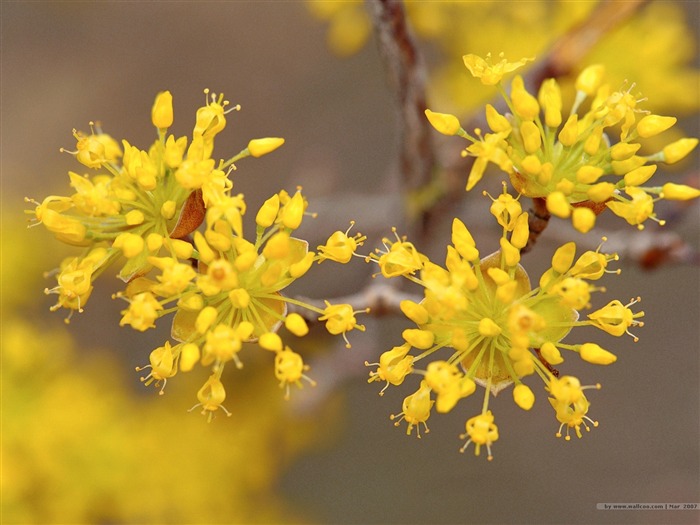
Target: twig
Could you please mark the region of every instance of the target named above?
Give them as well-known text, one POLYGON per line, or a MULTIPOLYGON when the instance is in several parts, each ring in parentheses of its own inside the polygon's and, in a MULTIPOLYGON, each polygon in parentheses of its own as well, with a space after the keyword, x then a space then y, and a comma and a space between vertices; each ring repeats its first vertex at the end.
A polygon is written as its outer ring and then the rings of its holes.
POLYGON ((546 200, 542 198, 533 198, 528 221, 529 231, 529 236, 527 244, 521 251, 521 253, 528 253, 534 246, 541 233, 545 230, 549 222, 551 215, 546 207, 546 200))
POLYGON ((380 53, 392 87, 398 100, 398 118, 400 157, 401 187, 407 193, 409 218, 417 223, 419 236, 425 232, 429 212, 420 209, 417 218, 410 208, 410 198, 430 183, 435 162, 435 156, 431 139, 432 130, 424 114, 426 107, 425 82, 426 76, 425 67, 407 23, 403 3, 399 0, 366 0, 372 16, 380 53))
MULTIPOLYGON (((370 308, 370 312, 374 317, 392 314, 401 314, 400 303, 404 300, 411 300, 418 303, 424 298, 420 295, 408 293, 401 291, 391 284, 379 281, 374 281, 358 292, 345 296, 333 297, 332 304, 349 304, 356 310, 361 310, 365 308, 370 308)), ((291 304, 289 306, 290 312, 295 312, 301 315, 308 321, 316 321, 318 315, 306 309, 298 308, 291 304)), ((320 308, 325 308, 325 303, 321 300, 298 296, 296 299, 320 308)))
POLYGON ((675 264, 700 266, 700 252, 688 244, 677 232, 661 229, 654 230, 646 229, 639 232, 617 232, 605 234, 608 240, 604 251, 617 253, 621 258, 635 262, 642 268, 646 270, 653 270, 663 265, 675 264))

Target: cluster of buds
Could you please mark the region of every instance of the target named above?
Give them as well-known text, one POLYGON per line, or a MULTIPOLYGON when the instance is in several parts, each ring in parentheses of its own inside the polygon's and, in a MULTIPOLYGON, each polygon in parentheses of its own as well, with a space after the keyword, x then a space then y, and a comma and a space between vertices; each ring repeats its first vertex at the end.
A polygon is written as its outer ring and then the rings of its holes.
POLYGON ((432 262, 405 239, 387 240, 387 251, 372 255, 383 275, 389 278, 402 276, 424 288, 421 302, 403 300, 400 305, 402 312, 416 327, 403 330, 403 343, 383 353, 378 363, 365 363, 378 368, 370 373, 369 382, 380 381, 390 385, 401 385, 408 376, 419 376, 419 389, 404 399, 402 412, 393 418, 406 421, 409 435, 415 426, 419 438, 421 424, 426 428, 433 406, 438 413, 450 412, 460 400, 474 393, 477 384, 485 388, 481 412, 467 420, 464 449, 473 442, 477 456, 484 445, 491 459, 491 446, 498 438, 498 430, 489 406, 489 397, 513 384, 513 400, 522 409, 531 410, 536 397, 522 379, 533 374, 541 378, 560 425, 557 435, 566 427, 566 440, 572 428, 580 438, 582 429, 598 425, 587 417, 589 402, 577 377, 561 376, 554 367, 564 362, 561 350, 575 354, 588 363, 607 365, 616 361, 616 355, 591 342, 573 344, 562 342, 572 329, 582 326, 592 326, 614 336, 625 335, 632 326, 642 326, 643 312, 633 312, 630 308, 637 300, 625 305, 616 300, 580 319, 580 312, 590 308, 590 293, 605 290, 592 284, 606 273, 620 273, 606 268, 618 256, 588 250, 576 258, 576 246, 572 241, 559 247, 553 255, 551 267, 541 276, 538 287, 532 288, 527 272, 520 263, 520 256, 529 236, 528 213, 522 211, 519 201, 506 192, 504 187, 504 192, 492 201, 490 211, 502 228, 499 251, 482 258, 471 234, 463 222, 455 217, 452 227, 452 245, 448 246, 444 268, 432 262), (425 368, 417 368, 422 361, 427 361, 425 368))
POLYGON ((491 131, 485 134, 478 128, 471 135, 463 129, 455 116, 426 110, 426 116, 436 130, 447 135, 458 135, 471 143, 462 153, 475 158, 466 186, 469 191, 480 181, 489 162, 494 163, 509 176, 514 189, 525 197, 546 199, 546 209, 554 216, 571 220, 576 230, 586 233, 594 227, 597 215, 607 208, 641 230, 646 219, 658 220, 654 212, 654 203, 660 200, 688 200, 700 196, 699 189, 669 182, 657 185, 650 184, 658 163, 673 164, 687 156, 698 144, 697 138, 681 138, 648 155, 639 154, 643 142, 671 128, 677 122, 675 117, 655 115, 639 108, 641 99, 631 93, 633 86, 617 92, 603 82, 604 68, 599 65, 589 66, 580 73, 575 83, 576 95, 568 114, 563 113, 562 93, 556 79, 550 78, 542 83, 536 96, 527 91, 521 75, 514 76, 508 94, 500 83, 504 74, 517 70, 532 59, 523 59, 512 63, 503 58, 497 62, 474 55, 464 55, 466 68, 485 85, 497 85, 510 113, 503 115, 490 104, 486 105, 486 120, 491 131), (587 105, 587 112, 579 113, 587 105))
POLYGON ((307 214, 308 203, 299 187, 292 195, 282 190, 265 201, 257 212, 255 239, 249 240, 244 237, 242 218, 247 207, 243 194, 232 194, 233 184, 229 176, 236 162, 246 157, 260 157, 280 147, 285 139, 273 137, 251 140, 241 152, 226 161, 212 158, 215 136, 225 128, 228 114, 240 106, 229 107, 223 95, 207 94, 206 104, 198 110, 191 140, 166 133, 173 122, 172 96, 168 91, 158 94, 151 113, 158 137, 148 150, 141 150, 124 140, 121 145, 92 124, 90 135, 73 131, 77 141, 76 160, 98 173, 91 176, 69 172, 73 195, 49 197, 35 204, 34 217, 61 241, 83 248, 83 254, 64 260, 57 272, 57 285, 45 292, 59 296, 53 309, 66 308, 71 312, 83 311, 93 289, 94 280, 112 264, 122 264, 118 275, 127 285, 116 295, 128 303, 119 322, 141 332, 155 327, 160 318, 173 314, 172 333, 175 344, 168 341, 151 352, 144 383, 162 385, 179 372, 188 372, 198 363, 211 369, 211 375, 198 393, 199 405, 210 418, 222 405, 226 395, 221 379, 225 365, 231 361, 238 369, 244 365, 239 355, 245 343, 257 343, 258 347, 274 353, 274 373, 289 397, 289 386, 314 383, 305 373, 309 365, 279 336, 281 326, 294 337, 302 337, 310 331, 300 311, 325 322, 329 333, 344 336, 353 329, 363 330, 350 305, 326 303, 325 309, 283 296, 282 290, 305 275, 315 261, 348 262, 353 251, 366 237, 336 231, 317 253, 309 251, 307 242, 293 236, 307 214), (288 312, 291 302, 297 311, 288 312))

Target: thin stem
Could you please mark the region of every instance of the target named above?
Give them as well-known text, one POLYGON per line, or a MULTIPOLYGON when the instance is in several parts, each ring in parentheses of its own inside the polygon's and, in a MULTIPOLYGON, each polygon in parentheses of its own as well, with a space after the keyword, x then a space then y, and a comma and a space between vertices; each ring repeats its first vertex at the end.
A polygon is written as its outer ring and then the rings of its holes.
POLYGON ((379 48, 390 83, 398 102, 399 160, 401 180, 399 185, 407 193, 406 198, 407 215, 420 235, 424 234, 431 209, 424 209, 417 205, 420 201, 420 191, 428 187, 432 180, 435 156, 431 139, 431 128, 424 114, 427 107, 425 91, 426 71, 423 61, 407 23, 403 3, 399 0, 366 0, 372 17, 379 48))

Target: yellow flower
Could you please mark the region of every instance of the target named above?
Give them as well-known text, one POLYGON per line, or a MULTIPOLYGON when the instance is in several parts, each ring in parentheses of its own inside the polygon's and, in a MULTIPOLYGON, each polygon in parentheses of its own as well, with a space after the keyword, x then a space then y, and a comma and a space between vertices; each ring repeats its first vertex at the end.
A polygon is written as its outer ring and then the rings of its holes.
POLYGON ((289 347, 285 347, 285 349, 278 352, 275 357, 275 376, 280 382, 280 387, 285 388, 285 399, 289 399, 289 388, 291 384, 302 387, 301 379, 306 380, 311 386, 315 386, 315 382, 303 373, 309 369, 309 366, 304 364, 301 356, 297 353, 292 351, 289 347))
POLYGON ((571 331, 585 325, 595 326, 613 335, 623 335, 630 326, 642 326, 637 319, 645 314, 630 310, 633 302, 625 306, 616 301, 589 315, 587 320, 579 320, 580 311, 590 308, 591 293, 605 290, 590 283, 605 274, 609 262, 618 258, 598 251, 586 251, 576 260, 576 244, 568 243, 555 250, 551 266, 540 278, 538 287, 532 287, 528 274, 518 261, 528 236, 527 213, 523 213, 519 203, 504 191, 503 195, 492 200, 491 213, 502 227, 501 250, 479 260, 474 240, 464 224, 456 219, 453 224, 452 246, 448 247, 444 268, 425 259, 419 275, 405 274, 407 278, 423 288, 422 302, 402 301, 400 310, 417 326, 403 331, 404 344, 382 354, 376 370, 371 372, 369 381, 386 381, 386 386, 403 384, 411 376, 421 376, 420 390, 404 403, 404 416, 411 428, 428 417, 431 397, 435 394, 436 408, 439 413, 449 412, 462 400, 473 393, 477 384, 485 388, 482 412, 467 422, 467 441, 462 450, 474 442, 477 456, 482 445, 488 447, 488 456, 492 457, 490 447, 498 438, 498 431, 489 408, 489 397, 514 384, 513 399, 521 409, 531 410, 536 396, 522 379, 535 374, 543 380, 545 388, 556 401, 553 405, 560 423, 577 429, 584 425, 588 406, 572 386, 574 382, 561 383, 553 366, 563 363, 562 349, 592 364, 609 365, 616 360, 614 354, 593 343, 571 344, 563 341, 571 331), (437 355, 447 350, 444 358, 437 355))
MULTIPOLYGON (((58 302, 51 308, 52 312, 62 307, 71 310, 71 314, 75 311, 82 312, 84 307, 92 292, 93 275, 98 274, 107 262, 107 251, 103 248, 93 248, 85 258, 67 258, 62 262, 57 278, 57 287, 44 289, 46 294, 55 294, 59 295, 58 302)), ((71 316, 65 320, 68 322, 71 316)))
POLYGON ((163 384, 178 371, 189 372, 198 364, 211 368, 211 376, 198 393, 199 405, 211 419, 226 397, 221 377, 229 361, 239 368, 244 366, 239 354, 246 343, 258 343, 263 350, 276 352, 275 372, 284 385, 297 383, 305 366, 300 356, 287 348, 278 332, 283 324, 293 337, 304 337, 310 330, 299 313, 288 311, 288 304, 322 318, 331 334, 342 335, 348 347, 347 331, 363 329, 350 305, 329 305, 325 309, 282 295, 282 291, 309 271, 314 261, 331 260, 345 264, 367 237, 336 232, 318 254, 309 251, 307 242, 292 236, 308 215, 308 203, 300 187, 291 195, 283 189, 265 202, 257 213, 254 239, 245 239, 242 225, 247 203, 243 195, 231 195, 233 184, 229 177, 239 159, 267 155, 285 143, 283 138, 271 137, 250 140, 245 148, 229 159, 217 161, 212 158, 215 137, 226 128, 228 113, 241 107, 230 107, 223 95, 205 92, 206 104, 197 110, 191 142, 165 133, 173 122, 172 94, 167 90, 157 95, 151 111, 151 121, 158 131, 156 139, 148 149, 141 149, 122 139, 123 155, 116 141, 91 125, 91 134, 73 133, 78 143, 75 155, 80 163, 102 171, 91 177, 69 172, 73 195, 48 197, 41 203, 30 199, 36 220, 65 243, 86 247, 82 256, 67 258, 56 272, 58 284, 45 292, 59 296, 52 310, 63 307, 73 311, 82 311, 93 290, 94 280, 116 260, 126 259, 118 274, 127 287, 114 295, 129 302, 119 323, 143 332, 155 326, 156 319, 173 314, 171 335, 175 343, 166 342, 151 353, 145 383, 163 384))
POLYGON ((371 363, 365 362, 365 366, 378 366, 376 372, 370 372, 370 377, 367 382, 382 381, 386 382, 385 387, 379 392, 382 396, 389 384, 400 385, 408 374, 412 371, 413 356, 407 355, 411 348, 409 344, 405 344, 393 348, 381 354, 379 363, 371 363))
POLYGON ((500 61, 494 63, 489 52, 484 59, 471 53, 463 56, 463 60, 466 67, 475 78, 479 78, 484 85, 494 85, 498 84, 504 75, 523 67, 526 63, 534 60, 534 58, 524 58, 514 62, 509 62, 504 57, 504 53, 499 54, 500 61))
MULTIPOLYGON (((206 104, 197 110, 196 117, 196 123, 193 132, 193 136, 200 136, 206 144, 225 128, 227 122, 225 115, 232 110, 239 109, 237 105, 228 110, 224 109, 229 105, 229 101, 225 100, 223 94, 216 95, 215 93, 211 93, 211 99, 207 98, 206 104)), ((205 90, 205 94, 209 96, 209 90, 205 90)))
MULTIPOLYGON (((226 110, 227 102, 220 96, 212 95, 198 112, 192 144, 186 151, 187 139, 165 135, 165 130, 172 122, 172 96, 166 91, 157 95, 152 112, 153 123, 159 130, 158 138, 148 150, 142 150, 123 140, 123 153, 114 139, 91 127, 91 135, 74 132, 77 142, 76 159, 87 167, 105 170, 92 178, 70 171, 69 176, 75 193, 67 197, 51 196, 36 206, 35 217, 60 240, 69 244, 94 246, 99 243, 106 243, 109 263, 114 262, 120 250, 128 259, 118 275, 126 282, 151 270, 148 257, 163 255, 184 259, 176 241, 146 248, 145 239, 181 238, 189 234, 201 224, 204 217, 202 202, 211 208, 211 214, 225 217, 234 227, 238 227, 242 213, 238 200, 229 195, 232 185, 224 170, 239 159, 252 155, 248 148, 217 166, 210 156, 215 135, 225 128, 227 113, 237 107, 226 110)), ((252 142, 254 151, 260 154, 261 148, 270 150, 283 139, 260 139, 252 142)))
POLYGON ((506 153, 505 148, 506 143, 505 139, 511 132, 487 133, 484 138, 477 129, 477 134, 478 140, 474 141, 466 150, 469 155, 477 157, 471 168, 466 187, 467 191, 471 190, 481 179, 489 161, 495 164, 505 171, 510 171, 512 167, 512 161, 506 153))
MULTIPOLYGON (((527 91, 520 75, 513 78, 509 95, 500 90, 513 114, 506 125, 492 106, 486 106, 486 118, 493 132, 483 136, 480 129, 474 130, 474 136, 462 131, 458 134, 470 143, 462 154, 475 157, 467 182, 467 191, 471 190, 482 177, 488 162, 493 162, 508 175, 515 190, 528 197, 545 199, 548 212, 561 218, 570 218, 574 227, 583 234, 594 227, 597 214, 608 208, 631 224, 642 228, 647 219, 657 220, 653 212, 653 203, 665 197, 662 187, 647 184, 656 170, 656 163, 677 161, 689 154, 697 144, 697 139, 682 139, 653 154, 644 156, 636 154, 643 144, 636 140, 652 138, 675 125, 676 117, 648 114, 639 119, 638 101, 645 100, 627 91, 612 91, 608 84, 601 85, 603 67, 591 66, 581 72, 576 83, 577 93, 566 121, 562 124, 562 95, 557 80, 549 79, 544 81, 536 98, 527 91), (586 113, 578 114, 579 109, 587 98, 593 98, 586 113), (612 140, 613 134, 618 134, 618 140, 612 140), (631 199, 621 196, 623 190, 631 199)), ((471 67, 486 74, 491 70, 471 55, 471 67)), ((694 192, 684 192, 689 200, 694 192)))
POLYGON ((72 134, 76 140, 76 151, 71 151, 61 148, 61 151, 74 155, 79 162, 89 168, 97 169, 109 163, 117 160, 122 154, 121 150, 116 142, 113 138, 99 131, 95 134, 94 123, 90 122, 91 134, 87 135, 74 129, 72 134))
POLYGON ((366 260, 374 260, 378 262, 382 275, 388 278, 393 277, 411 275, 422 268, 423 264, 426 259, 424 255, 417 251, 414 245, 399 237, 394 227, 392 230, 396 239, 396 243, 387 238, 382 239, 386 251, 381 251, 378 247, 375 253, 371 254, 366 260))
POLYGON ((560 378, 552 378, 548 389, 552 396, 548 399, 555 411, 557 419, 561 424, 555 436, 562 437, 561 431, 566 425, 567 429, 565 440, 570 440, 569 429, 574 428, 578 438, 582 438, 581 426, 590 431, 589 423, 594 427, 598 427, 598 422, 592 420, 586 415, 588 411, 590 404, 582 391, 586 389, 601 389, 599 384, 591 386, 582 387, 578 379, 571 376, 564 376, 560 378))
POLYGON ((324 0, 306 0, 306 4, 309 11, 317 19, 328 22, 328 30, 326 38, 328 46, 332 52, 341 57, 345 57, 355 54, 365 45, 371 34, 371 21, 364 5, 359 2, 328 2, 324 0))
POLYGON ((592 325, 597 327, 614 336, 620 336, 626 334, 631 335, 635 340, 639 339, 628 332, 631 326, 643 326, 644 323, 635 319, 644 316, 644 312, 633 313, 629 307, 639 301, 639 297, 626 305, 624 305, 618 300, 614 300, 604 307, 588 315, 592 325))
POLYGON ((415 425, 417 432, 417 437, 420 438, 420 423, 424 425, 425 433, 429 432, 426 422, 430 415, 430 411, 435 401, 430 399, 430 389, 425 381, 422 381, 418 390, 413 394, 406 397, 403 402, 403 411, 396 415, 391 416, 392 420, 397 419, 394 426, 399 426, 404 419, 408 424, 406 432, 409 436, 415 425))
POLYGON ((131 299, 128 309, 122 312, 123 316, 120 322, 120 327, 128 324, 138 331, 144 331, 155 326, 155 321, 161 314, 163 307, 151 292, 144 292, 138 294, 131 299))
POLYGON ((157 387, 162 380, 163 384, 158 394, 162 395, 168 378, 172 377, 178 372, 177 363, 170 344, 167 340, 164 345, 153 350, 149 357, 150 364, 143 367, 136 368, 137 372, 147 368, 151 369, 150 373, 146 376, 139 379, 147 386, 154 382, 157 387))
POLYGON ((490 410, 471 418, 466 422, 466 433, 459 437, 463 439, 469 438, 465 444, 459 451, 464 452, 470 443, 475 443, 475 456, 480 455, 480 447, 486 445, 488 456, 487 458, 489 461, 493 459, 491 452, 491 444, 497 440, 499 436, 497 427, 494 422, 494 417, 490 410))
MULTIPOLYGON (((651 196, 642 189, 634 186, 625 187, 625 192, 632 198, 628 200, 618 195, 618 200, 607 202, 606 205, 612 212, 626 220, 629 224, 637 226, 640 230, 644 228, 643 223, 649 218, 655 219, 656 217, 653 212, 654 200, 651 196)), ((662 226, 666 221, 658 221, 662 226)))
POLYGON ((212 420, 214 412, 221 408, 229 418, 232 414, 222 405, 226 397, 226 392, 224 387, 219 378, 212 374, 198 392, 197 396, 199 403, 193 406, 191 410, 202 406, 202 415, 207 415, 208 421, 212 420))
POLYGON ((332 305, 326 300, 326 307, 323 311, 323 315, 318 318, 319 321, 326 321, 326 328, 329 333, 333 335, 337 335, 342 334, 348 348, 352 347, 351 346, 346 336, 346 332, 356 329, 361 331, 365 331, 365 326, 356 323, 355 314, 361 312, 368 313, 368 309, 360 311, 354 311, 351 305, 347 304, 342 304, 332 305))
POLYGON ((443 361, 433 361, 428 365, 425 377, 425 381, 430 388, 437 394, 436 407, 438 412, 445 413, 450 411, 455 405, 459 399, 466 397, 474 392, 476 386, 473 380, 467 377, 458 369, 456 365, 443 361))
POLYGON ((318 246, 319 256, 319 263, 325 260, 331 260, 344 264, 350 261, 358 246, 362 246, 367 237, 358 233, 351 237, 347 236, 354 223, 352 220, 350 226, 346 232, 336 231, 329 237, 325 245, 318 246))
POLYGON ((158 94, 154 103, 151 116, 153 125, 160 130, 160 129, 164 130, 171 126, 173 122, 173 117, 172 95, 169 91, 165 91, 158 94))

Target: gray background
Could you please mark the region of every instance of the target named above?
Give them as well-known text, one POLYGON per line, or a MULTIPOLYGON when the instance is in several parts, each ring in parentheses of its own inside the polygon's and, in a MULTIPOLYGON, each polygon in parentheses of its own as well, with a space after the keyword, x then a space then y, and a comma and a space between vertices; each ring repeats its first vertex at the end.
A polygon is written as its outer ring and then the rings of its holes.
MULTIPOLYGON (((77 168, 71 156, 58 154, 59 147, 72 147, 71 127, 85 129, 89 120, 101 120, 107 132, 145 148, 153 139, 149 110, 156 92, 170 88, 175 98, 175 133, 189 134, 195 108, 202 104, 204 86, 221 92, 244 109, 229 118, 229 127, 217 141, 215 154, 236 153, 254 136, 283 136, 288 141, 280 151, 262 159, 241 162, 234 187, 245 194, 252 210, 272 192, 302 184, 321 220, 305 232, 313 245, 354 217, 361 231, 378 239, 403 222, 389 174, 394 170, 397 146, 393 101, 373 42, 351 60, 337 61, 324 47, 325 30, 297 2, 152 3, 2 2, 2 199, 6 202, 67 191, 67 170, 77 168)), ((642 294, 647 326, 636 330, 641 339, 600 337, 594 329, 580 331, 616 352, 618 363, 604 369, 569 359, 561 369, 580 376, 583 383, 602 382, 603 390, 591 394, 593 416, 601 427, 569 443, 554 438, 557 424, 539 384, 530 381, 538 399, 531 413, 523 413, 512 403, 509 390, 491 403, 502 438, 494 446, 495 461, 459 454, 457 435, 480 404, 480 395, 446 415, 435 415, 429 420, 431 432, 418 441, 388 421, 413 386, 389 390, 384 398, 377 397, 378 385, 366 385, 366 370, 357 364, 400 342, 402 319, 369 320, 368 334, 351 334, 354 349, 329 348, 346 372, 333 395, 342 397, 342 427, 329 446, 292 464, 277 489, 315 521, 333 523, 697 523, 699 513, 605 512, 594 510, 597 502, 696 502, 700 500, 698 435, 699 276, 697 267, 666 267, 652 273, 622 263, 623 276, 604 279, 608 293, 594 296, 594 306, 642 294)), ((109 340, 128 366, 141 362, 168 330, 136 336, 117 327, 120 306, 108 300, 72 323, 80 341, 109 340)), ((366 281, 373 269, 359 261, 345 269, 317 267, 312 282, 296 291, 318 297, 332 297, 366 281)), ((545 239, 526 262, 534 281, 545 267, 555 245, 545 239)), ((296 392, 292 409, 309 411, 326 390, 296 392)), ((696 205, 677 228, 698 248, 696 205)), ((486 200, 472 197, 470 217, 485 216, 486 200)), ((110 294, 115 285, 103 283, 96 293, 110 294)), ((470 224, 477 234, 494 234, 488 228, 470 224)), ((483 253, 488 253, 488 241, 477 240, 483 253)), ((47 308, 52 302, 36 291, 47 308)), ((422 248, 440 254, 445 248, 422 248)), ((320 361, 315 378, 322 381, 320 361)), ((214 424, 236 424, 222 419, 214 424)))

